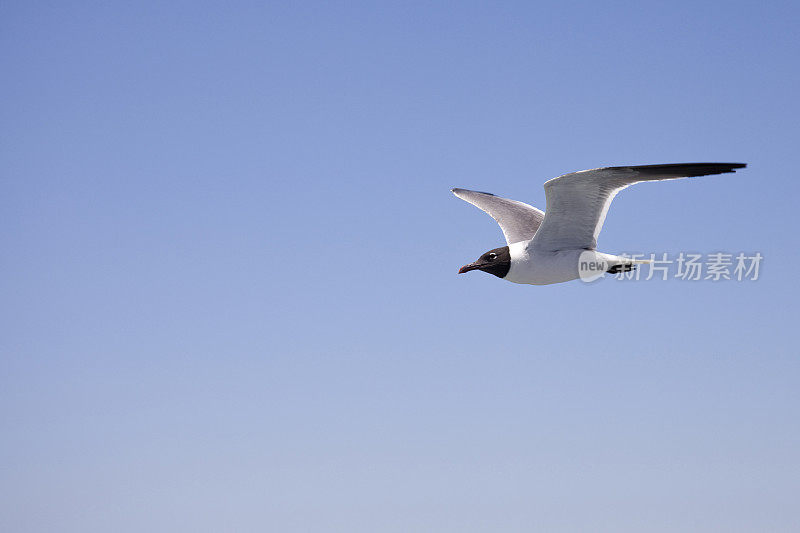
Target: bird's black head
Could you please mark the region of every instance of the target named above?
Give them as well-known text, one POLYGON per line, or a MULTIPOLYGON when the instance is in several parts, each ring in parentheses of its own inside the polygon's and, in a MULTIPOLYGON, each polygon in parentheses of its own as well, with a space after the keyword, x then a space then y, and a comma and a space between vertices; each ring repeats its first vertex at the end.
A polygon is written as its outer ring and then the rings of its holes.
POLYGON ((474 262, 464 266, 459 269, 459 274, 468 272, 472 270, 481 270, 501 278, 505 277, 509 272, 511 264, 511 260, 508 246, 494 249, 487 252, 482 255, 474 262))

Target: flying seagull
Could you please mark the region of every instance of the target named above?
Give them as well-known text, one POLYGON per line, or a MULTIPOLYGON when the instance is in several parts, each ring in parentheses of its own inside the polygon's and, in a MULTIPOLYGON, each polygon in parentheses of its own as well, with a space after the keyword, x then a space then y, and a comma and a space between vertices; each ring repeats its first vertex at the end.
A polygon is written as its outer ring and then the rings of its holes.
POLYGON ((476 206, 496 220, 503 232, 508 245, 485 252, 474 262, 460 268, 459 273, 480 270, 514 283, 544 285, 564 282, 580 278, 587 279, 586 273, 600 270, 597 275, 629 271, 638 263, 649 262, 603 253, 596 251, 597 239, 613 198, 623 189, 636 183, 727 173, 746 167, 744 163, 683 163, 674 164, 608 167, 569 173, 545 182, 546 213, 527 204, 486 193, 456 188, 451 190, 456 196, 476 206))

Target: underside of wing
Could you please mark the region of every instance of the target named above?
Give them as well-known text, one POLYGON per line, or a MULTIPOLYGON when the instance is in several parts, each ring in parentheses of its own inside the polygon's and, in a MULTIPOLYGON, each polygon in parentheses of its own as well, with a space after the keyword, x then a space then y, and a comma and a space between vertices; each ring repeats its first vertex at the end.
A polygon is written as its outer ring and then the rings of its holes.
POLYGON ((544 218, 544 212, 525 203, 496 196, 488 193, 456 188, 451 190, 457 197, 474 205, 488 214, 498 222, 508 244, 530 240, 536 233, 544 218))
POLYGON ((673 179, 734 172, 747 165, 740 163, 684 163, 676 164, 608 167, 571 173, 547 181, 544 185, 547 200, 545 220, 531 245, 535 250, 555 251, 571 249, 596 249, 598 237, 611 202, 617 193, 630 185, 641 182, 673 179))

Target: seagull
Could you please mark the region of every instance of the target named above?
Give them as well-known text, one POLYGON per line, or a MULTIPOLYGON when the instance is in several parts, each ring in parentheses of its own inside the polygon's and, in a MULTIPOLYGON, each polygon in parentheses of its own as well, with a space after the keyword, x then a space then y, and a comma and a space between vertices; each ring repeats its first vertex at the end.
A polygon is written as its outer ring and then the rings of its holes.
POLYGON ((635 183, 728 173, 747 166, 742 163, 681 163, 675 164, 607 167, 568 173, 545 182, 546 212, 519 201, 503 198, 487 193, 456 188, 450 190, 459 198, 474 205, 494 218, 503 232, 507 245, 484 253, 475 261, 460 268, 459 274, 475 270, 480 270, 514 283, 537 285, 555 284, 580 278, 589 281, 605 274, 631 271, 636 264, 650 262, 596 251, 597 240, 613 198, 622 190, 635 183))

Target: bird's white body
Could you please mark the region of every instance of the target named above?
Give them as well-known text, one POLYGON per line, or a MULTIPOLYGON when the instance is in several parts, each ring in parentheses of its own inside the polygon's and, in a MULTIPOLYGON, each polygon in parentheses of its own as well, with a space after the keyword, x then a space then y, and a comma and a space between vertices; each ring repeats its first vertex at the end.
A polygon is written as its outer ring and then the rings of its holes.
MULTIPOLYGON (((622 264, 632 264, 631 259, 603 253, 584 250, 565 250, 553 252, 535 250, 528 241, 515 243, 509 245, 511 264, 509 272, 503 279, 514 283, 536 285, 545 285, 564 282, 581 278, 580 262, 587 260, 587 253, 591 255, 591 261, 611 267, 622 264)), ((588 276, 585 270, 583 276, 588 276)))

